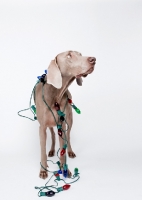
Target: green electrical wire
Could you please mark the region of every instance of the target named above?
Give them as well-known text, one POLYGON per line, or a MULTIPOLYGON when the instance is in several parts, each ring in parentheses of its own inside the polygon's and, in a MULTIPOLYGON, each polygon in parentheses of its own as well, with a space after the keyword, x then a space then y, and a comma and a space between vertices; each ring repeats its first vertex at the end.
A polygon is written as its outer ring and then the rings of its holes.
POLYGON ((31 102, 33 94, 34 92, 34 100, 35 98, 35 89, 37 85, 39 82, 38 80, 34 87, 31 94, 29 104, 29 108, 18 111, 18 115, 21 117, 23 117, 31 120, 34 121, 36 120, 36 116, 32 109, 31 108, 31 102), (20 112, 26 111, 27 110, 31 110, 31 111, 34 115, 34 119, 30 118, 26 116, 21 115, 20 112))

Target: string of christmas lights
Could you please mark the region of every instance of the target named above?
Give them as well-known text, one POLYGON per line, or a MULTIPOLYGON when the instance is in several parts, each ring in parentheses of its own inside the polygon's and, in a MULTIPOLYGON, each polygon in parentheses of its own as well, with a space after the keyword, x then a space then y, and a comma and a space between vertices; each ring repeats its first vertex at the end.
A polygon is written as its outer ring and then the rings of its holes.
MULTIPOLYGON (((52 110, 47 103, 44 98, 44 91, 45 77, 47 73, 47 70, 45 70, 45 74, 42 75, 37 77, 38 79, 38 80, 33 89, 32 94, 30 100, 30 104, 28 109, 25 109, 18 112, 18 114, 19 116, 27 118, 33 121, 37 120, 36 113, 36 106, 31 104, 32 95, 34 94, 34 99, 35 97, 35 90, 36 86, 39 82, 43 83, 42 90, 42 98, 44 102, 48 108, 51 112, 53 116, 57 126, 58 134, 64 141, 64 144, 60 152, 60 156, 65 156, 65 162, 61 168, 61 165, 59 161, 58 161, 55 163, 54 163, 50 160, 46 160, 49 161, 50 161, 54 164, 57 164, 59 168, 59 170, 58 171, 54 171, 52 172, 44 168, 40 162, 42 168, 46 171, 47 171, 53 174, 52 175, 48 181, 45 185, 46 186, 38 187, 36 185, 35 189, 39 189, 38 195, 39 197, 44 196, 52 197, 53 196, 57 193, 61 192, 62 191, 67 190, 70 188, 71 184, 75 182, 80 178, 78 170, 78 168, 75 168, 74 170, 74 174, 72 177, 68 177, 68 166, 66 162, 66 151, 68 142, 66 138, 66 134, 65 134, 69 127, 69 126, 65 119, 65 112, 60 110, 60 105, 56 102, 55 101, 54 107, 57 112, 58 116, 58 123, 57 121, 52 110), (34 120, 28 117, 21 115, 20 116, 20 112, 28 110, 29 109, 30 109, 34 115, 34 120), (67 177, 73 180, 72 182, 68 183, 65 182, 65 180, 61 179, 60 176, 62 174, 64 178, 68 178, 67 177), (48 186, 47 185, 52 178, 53 177, 57 178, 53 181, 56 182, 56 185, 52 185, 48 186), (62 181, 66 184, 61 187, 58 187, 58 182, 60 181, 62 181), (68 127, 67 130, 63 130, 62 127, 62 123, 66 123, 67 127, 68 127), (43 191, 43 190, 47 190, 48 191, 43 191), (64 134, 64 139, 63 137, 64 134), (52 191, 51 189, 52 187, 52 191)), ((78 114, 82 113, 81 112, 74 104, 71 99, 70 100, 67 96, 67 101, 78 114)), ((60 149, 59 149, 57 153, 58 158, 59 158, 58 153, 60 149)), ((65 105, 64 109, 65 111, 66 103, 65 105)))

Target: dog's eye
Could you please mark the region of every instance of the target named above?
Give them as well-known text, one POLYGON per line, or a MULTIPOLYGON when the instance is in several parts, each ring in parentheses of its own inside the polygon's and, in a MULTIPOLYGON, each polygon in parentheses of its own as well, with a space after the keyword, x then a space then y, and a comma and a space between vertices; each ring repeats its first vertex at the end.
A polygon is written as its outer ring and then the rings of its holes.
POLYGON ((70 52, 67 56, 67 58, 71 58, 71 55, 70 52))

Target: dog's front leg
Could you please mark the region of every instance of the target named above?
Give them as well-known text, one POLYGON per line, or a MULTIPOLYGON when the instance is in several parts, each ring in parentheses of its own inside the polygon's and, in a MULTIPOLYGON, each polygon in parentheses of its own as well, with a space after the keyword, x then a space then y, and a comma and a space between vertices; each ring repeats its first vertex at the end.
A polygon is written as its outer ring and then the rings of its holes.
MULTIPOLYGON (((66 154, 62 155, 60 155, 60 167, 63 172, 64 169, 64 165, 66 162, 66 157, 65 159, 66 154)), ((64 144, 64 140, 59 136, 60 150, 61 153, 64 144)), ((68 169, 68 177, 71 177, 72 175, 71 171, 68 169)), ((65 122, 62 126, 62 128, 65 132, 66 128, 65 122)), ((62 137, 65 139, 65 135, 63 135, 67 133, 63 133, 62 137)))
MULTIPOLYGON (((64 140, 59 136, 60 152, 61 152, 62 149, 64 144, 64 140)), ((61 168, 63 165, 64 163, 65 165, 65 155, 61 156, 60 157, 61 168)), ((63 122, 62 127, 63 128, 61 129, 66 130, 66 126, 63 122)), ((64 139, 64 132, 62 136, 64 139)))
POLYGON ((46 170, 48 166, 47 163, 46 147, 46 127, 42 126, 40 126, 39 129, 40 145, 41 149, 41 163, 42 165, 45 169, 42 168, 43 167, 41 167, 39 175, 39 177, 43 179, 47 178, 48 174, 46 170))

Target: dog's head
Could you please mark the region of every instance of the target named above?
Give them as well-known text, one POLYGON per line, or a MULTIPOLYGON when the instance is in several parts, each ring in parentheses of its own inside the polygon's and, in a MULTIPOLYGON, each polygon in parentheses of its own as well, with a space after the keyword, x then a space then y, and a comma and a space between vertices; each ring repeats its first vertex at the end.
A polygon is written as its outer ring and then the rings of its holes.
POLYGON ((68 51, 58 54, 55 59, 56 60, 52 60, 48 68, 47 81, 48 84, 51 84, 58 89, 62 87, 62 77, 75 77, 78 84, 78 85, 82 85, 82 77, 85 77, 93 72, 96 61, 96 58, 94 57, 87 57, 80 55, 82 54, 76 51, 68 51))

